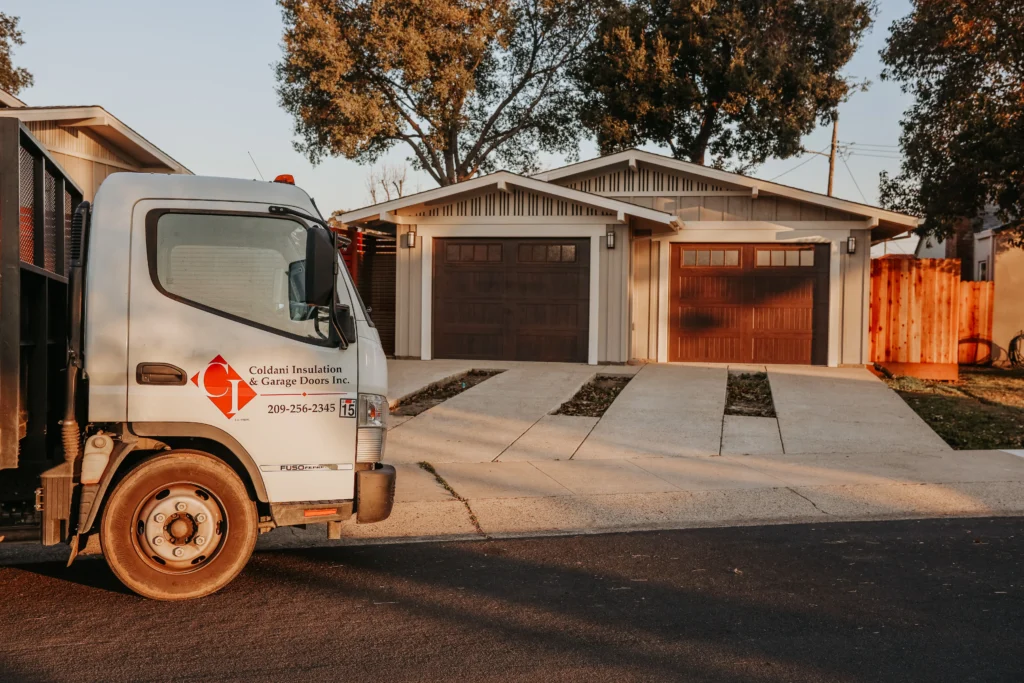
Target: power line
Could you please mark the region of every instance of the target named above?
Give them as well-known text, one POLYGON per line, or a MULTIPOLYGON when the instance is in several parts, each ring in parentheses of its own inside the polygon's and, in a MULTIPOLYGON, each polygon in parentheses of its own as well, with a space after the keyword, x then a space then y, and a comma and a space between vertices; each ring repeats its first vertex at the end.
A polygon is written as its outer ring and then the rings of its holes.
POLYGON ((830 145, 818 151, 805 151, 804 154, 809 154, 810 156, 799 164, 770 179, 770 183, 798 169, 813 160, 815 155, 819 154, 823 154, 825 150, 830 148, 830 145))
POLYGON ((860 187, 846 160, 845 155, 839 158, 841 158, 850 176, 853 181, 855 186, 863 200, 866 205, 869 202, 860 187))
POLYGON ((848 151, 847 154, 849 156, 857 156, 871 158, 891 160, 898 161, 902 160, 902 156, 891 156, 875 154, 872 154, 854 151, 848 151))
POLYGON ((897 145, 885 145, 879 144, 865 143, 853 141, 847 141, 843 140, 842 143, 844 145, 871 148, 897 149, 901 146, 897 145))

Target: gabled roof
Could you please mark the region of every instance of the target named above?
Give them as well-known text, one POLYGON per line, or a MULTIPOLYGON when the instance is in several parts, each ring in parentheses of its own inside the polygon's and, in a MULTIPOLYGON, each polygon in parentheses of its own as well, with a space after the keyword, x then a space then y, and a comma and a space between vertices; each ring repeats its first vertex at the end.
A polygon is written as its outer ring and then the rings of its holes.
POLYGON ((137 160, 145 171, 168 172, 178 174, 191 174, 190 170, 185 167, 100 106, 96 105, 87 106, 68 106, 0 108, 0 117, 18 118, 22 121, 53 121, 65 128, 86 128, 137 160))
POLYGON ((754 197, 760 194, 773 195, 822 206, 854 214, 887 226, 890 233, 895 229, 897 233, 916 228, 920 219, 916 217, 887 210, 882 208, 841 199, 797 188, 721 170, 637 149, 629 150, 573 164, 536 174, 531 177, 541 180, 551 182, 592 173, 604 168, 622 164, 636 170, 638 163, 669 169, 750 190, 754 197))
POLYGON ((610 198, 565 187, 505 171, 498 172, 478 177, 455 184, 426 191, 344 213, 339 218, 342 223, 349 224, 378 220, 386 222, 395 222, 399 219, 393 213, 399 210, 424 204, 435 204, 444 199, 454 200, 463 195, 495 188, 501 191, 510 191, 511 186, 544 194, 615 213, 617 220, 624 221, 628 215, 671 230, 677 230, 680 226, 679 219, 670 214, 610 198))
POLYGON ((21 108, 27 106, 24 102, 12 94, 4 90, 0 89, 0 107, 17 108, 21 108))

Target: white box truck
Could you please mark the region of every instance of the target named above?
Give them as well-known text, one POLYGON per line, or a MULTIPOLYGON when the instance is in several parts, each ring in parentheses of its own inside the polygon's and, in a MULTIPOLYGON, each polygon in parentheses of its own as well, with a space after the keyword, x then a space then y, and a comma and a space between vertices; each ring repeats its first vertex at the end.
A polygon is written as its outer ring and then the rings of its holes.
POLYGON ((43 544, 70 543, 71 560, 94 534, 112 571, 128 588, 153 599, 176 600, 208 595, 230 582, 247 563, 259 533, 284 525, 327 524, 330 537, 340 538, 343 524, 377 522, 389 517, 394 497, 395 469, 382 463, 388 409, 386 360, 377 333, 338 252, 337 239, 306 192, 290 184, 189 176, 118 173, 103 182, 91 207, 55 161, 16 121, 2 120, 0 139, 0 492, 9 509, 30 486, 35 493, 39 535, 43 544))

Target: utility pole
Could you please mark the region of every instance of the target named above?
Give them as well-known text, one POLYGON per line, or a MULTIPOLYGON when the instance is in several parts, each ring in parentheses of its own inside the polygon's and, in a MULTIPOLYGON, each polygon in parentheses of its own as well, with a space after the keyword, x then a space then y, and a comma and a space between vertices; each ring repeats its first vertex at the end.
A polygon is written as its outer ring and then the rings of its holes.
POLYGON ((838 142, 837 136, 838 120, 838 110, 833 115, 833 131, 831 149, 829 161, 830 161, 828 183, 828 189, 827 193, 829 197, 833 196, 834 177, 838 142))

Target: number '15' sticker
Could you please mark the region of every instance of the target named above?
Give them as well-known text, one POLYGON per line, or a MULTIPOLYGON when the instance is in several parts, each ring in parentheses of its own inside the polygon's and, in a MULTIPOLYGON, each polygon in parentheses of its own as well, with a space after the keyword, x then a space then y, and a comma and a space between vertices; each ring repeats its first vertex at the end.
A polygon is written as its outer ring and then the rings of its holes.
POLYGON ((340 404, 339 417, 344 418, 356 418, 356 399, 340 399, 340 404))

